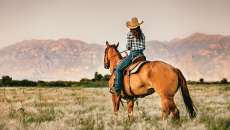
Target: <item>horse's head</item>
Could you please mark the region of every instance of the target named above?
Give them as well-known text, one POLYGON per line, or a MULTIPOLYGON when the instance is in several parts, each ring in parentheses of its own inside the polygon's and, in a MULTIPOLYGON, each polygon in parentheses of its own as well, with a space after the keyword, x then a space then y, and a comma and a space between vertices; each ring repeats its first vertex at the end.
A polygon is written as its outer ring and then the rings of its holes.
POLYGON ((119 43, 116 45, 109 45, 109 44, 106 40, 106 44, 107 48, 106 47, 104 54, 105 52, 104 59, 104 67, 105 69, 109 69, 110 67, 110 59, 116 55, 118 54, 116 53, 120 54, 118 50, 117 49, 117 48, 119 44, 119 43), (114 51, 116 54, 113 54, 114 51))

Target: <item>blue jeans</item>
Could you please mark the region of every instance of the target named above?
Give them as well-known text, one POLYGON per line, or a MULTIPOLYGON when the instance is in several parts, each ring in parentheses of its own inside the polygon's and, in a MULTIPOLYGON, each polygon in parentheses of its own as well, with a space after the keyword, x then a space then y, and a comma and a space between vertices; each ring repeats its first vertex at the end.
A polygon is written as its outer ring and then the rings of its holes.
POLYGON ((134 58, 139 55, 144 55, 142 50, 140 51, 131 51, 129 55, 122 61, 121 62, 117 67, 116 69, 116 73, 115 86, 114 90, 116 93, 120 93, 121 92, 121 88, 123 84, 123 70, 128 67, 131 63, 133 59, 134 58))

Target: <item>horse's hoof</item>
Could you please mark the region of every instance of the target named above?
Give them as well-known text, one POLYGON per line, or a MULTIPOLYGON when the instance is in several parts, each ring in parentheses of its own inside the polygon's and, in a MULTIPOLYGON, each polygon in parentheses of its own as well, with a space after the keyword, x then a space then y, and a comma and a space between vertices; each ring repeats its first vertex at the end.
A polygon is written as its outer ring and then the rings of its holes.
POLYGON ((129 115, 128 116, 130 123, 132 122, 133 116, 132 112, 127 114, 129 115))
POLYGON ((114 116, 118 117, 116 116, 118 116, 118 112, 114 112, 114 116))
POLYGON ((132 116, 128 116, 129 118, 129 122, 132 123, 132 116))

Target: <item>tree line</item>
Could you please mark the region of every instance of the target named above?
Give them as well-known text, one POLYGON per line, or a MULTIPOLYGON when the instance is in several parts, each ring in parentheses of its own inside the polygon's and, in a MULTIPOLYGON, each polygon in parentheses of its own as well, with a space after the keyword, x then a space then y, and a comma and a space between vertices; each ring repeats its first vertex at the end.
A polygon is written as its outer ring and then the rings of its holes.
POLYGON ((0 79, 0 87, 7 87, 28 86, 33 87, 42 86, 59 87, 63 87, 80 86, 85 84, 101 82, 105 82, 109 81, 110 76, 111 75, 107 74, 103 76, 101 73, 100 75, 97 71, 96 73, 95 71, 94 78, 90 79, 86 78, 83 78, 79 81, 42 81, 44 80, 33 81, 25 79, 21 80, 12 80, 12 77, 8 76, 9 75, 2 76, 2 79, 0 79))
POLYGON ((228 82, 226 78, 224 78, 220 81, 206 82, 205 82, 203 78, 200 78, 199 81, 187 81, 187 84, 228 84, 228 82))
MULTIPOLYGON (((21 80, 12 80, 12 77, 8 76, 9 75, 4 76, 3 75, 1 80, 0 78, 0 87, 4 86, 7 87, 11 87, 16 86, 14 87, 21 86, 28 86, 33 87, 42 86, 59 87, 65 87, 78 86, 82 86, 88 84, 101 83, 108 82, 110 78, 110 76, 111 75, 107 74, 103 76, 101 73, 100 75, 97 71, 96 73, 95 71, 94 78, 90 79, 86 78, 83 78, 79 81, 41 81, 43 80, 33 81, 25 79, 21 80)), ((200 78, 199 81, 187 81, 187 84, 228 84, 228 82, 226 78, 224 78, 220 81, 210 82, 204 82, 204 79, 202 78, 200 78)))

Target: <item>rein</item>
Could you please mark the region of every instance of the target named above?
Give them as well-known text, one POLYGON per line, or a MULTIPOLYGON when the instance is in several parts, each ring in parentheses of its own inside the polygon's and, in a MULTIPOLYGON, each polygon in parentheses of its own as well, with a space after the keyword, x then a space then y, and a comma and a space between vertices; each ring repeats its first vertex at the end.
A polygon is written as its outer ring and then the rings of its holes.
MULTIPOLYGON (((111 58, 107 60, 110 61, 110 59, 111 59, 117 55, 118 55, 125 52, 129 51, 130 50, 127 50, 120 52, 116 54, 111 57, 109 57, 111 58)), ((107 52, 108 52, 108 51, 107 50, 107 52)), ((107 53, 107 55, 108 55, 108 54, 107 53)))

